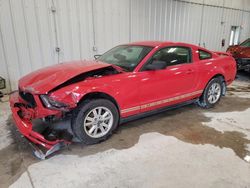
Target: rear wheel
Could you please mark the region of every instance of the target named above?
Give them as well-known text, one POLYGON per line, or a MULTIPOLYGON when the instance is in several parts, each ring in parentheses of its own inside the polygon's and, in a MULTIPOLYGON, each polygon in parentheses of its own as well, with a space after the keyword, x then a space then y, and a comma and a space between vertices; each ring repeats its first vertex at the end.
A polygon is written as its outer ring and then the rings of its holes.
POLYGON ((211 80, 207 85, 203 93, 198 102, 198 105, 204 108, 209 108, 213 107, 216 103, 218 103, 223 93, 223 79, 219 77, 211 80))
POLYGON ((74 113, 74 115, 72 121, 72 129, 76 137, 82 142, 86 144, 94 144, 102 141, 107 139, 112 133, 114 131, 118 124, 119 119, 119 115, 118 111, 116 107, 111 101, 104 99, 94 99, 96 100, 92 100, 86 101, 79 105, 79 106, 74 113))

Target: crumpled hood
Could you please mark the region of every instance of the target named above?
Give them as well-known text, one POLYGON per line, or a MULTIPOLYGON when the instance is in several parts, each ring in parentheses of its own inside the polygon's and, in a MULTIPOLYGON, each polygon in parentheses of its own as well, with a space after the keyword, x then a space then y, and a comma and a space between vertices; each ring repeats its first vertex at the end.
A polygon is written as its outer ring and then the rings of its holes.
POLYGON ((29 74, 25 76, 19 80, 19 88, 22 90, 30 92, 34 94, 44 94, 48 92, 59 85, 76 76, 83 73, 102 68, 112 66, 109 64, 98 61, 92 60, 94 61, 76 61, 57 64, 55 65, 40 69, 29 74))

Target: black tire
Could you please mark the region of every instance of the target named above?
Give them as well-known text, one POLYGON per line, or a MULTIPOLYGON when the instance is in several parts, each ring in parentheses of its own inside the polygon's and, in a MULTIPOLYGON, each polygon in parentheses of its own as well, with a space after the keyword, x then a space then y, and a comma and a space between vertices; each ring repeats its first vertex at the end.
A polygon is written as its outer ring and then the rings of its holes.
POLYGON ((95 99, 91 100, 87 100, 79 104, 79 105, 75 110, 73 113, 72 122, 71 121, 72 130, 75 136, 83 143, 89 145, 98 143, 107 139, 112 135, 113 131, 117 128, 119 121, 119 115, 117 107, 110 101, 105 99, 95 99), (111 127, 107 133, 103 136, 98 138, 94 138, 88 135, 88 134, 84 128, 84 123, 85 117, 94 109, 98 107, 104 107, 108 109, 112 113, 113 117, 113 122, 111 127))
POLYGON ((222 94, 223 96, 224 87, 224 83, 223 83, 224 81, 222 77, 217 77, 210 80, 210 81, 207 85, 202 95, 197 102, 198 105, 203 108, 211 108, 220 101, 222 94), (214 84, 217 83, 220 87, 220 92, 219 97, 215 103, 211 103, 208 99, 209 95, 209 90, 213 84, 214 84))

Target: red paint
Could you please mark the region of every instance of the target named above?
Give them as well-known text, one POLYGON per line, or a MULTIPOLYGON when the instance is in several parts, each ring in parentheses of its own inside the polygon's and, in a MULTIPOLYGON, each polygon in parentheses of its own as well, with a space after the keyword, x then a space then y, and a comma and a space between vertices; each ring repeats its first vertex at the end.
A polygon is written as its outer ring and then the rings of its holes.
POLYGON ((74 61, 72 62, 68 62, 62 63, 44 68, 33 72, 27 75, 20 79, 19 83, 19 87, 23 90, 38 94, 44 94, 58 85, 68 80, 76 75, 93 70, 100 68, 106 67, 111 65, 105 63, 94 61, 74 61))
POLYGON ((249 39, 245 40, 245 41, 239 45, 230 46, 227 50, 228 53, 231 53, 234 58, 250 58, 250 46, 248 47, 242 46, 241 44, 245 43, 245 42, 250 41, 250 39, 249 39))
MULTIPOLYGON (((84 80, 67 86, 52 92, 49 91, 73 77, 82 73, 101 68, 111 66, 109 64, 96 61, 81 61, 59 64, 36 71, 22 78, 19 82, 19 86, 21 90, 32 93, 37 104, 32 113, 27 117, 38 118, 42 118, 51 115, 61 116, 63 112, 56 110, 51 110, 44 107, 38 95, 49 93, 49 96, 58 101, 65 103, 69 105, 68 109, 69 111, 75 108, 80 100, 87 94, 95 92, 105 93, 110 96, 115 100, 119 107, 121 117, 126 117, 165 106, 180 103, 201 96, 202 92, 211 78, 218 74, 223 75, 228 85, 234 80, 236 73, 236 65, 234 59, 227 54, 218 52, 209 52, 213 55, 211 59, 199 60, 198 49, 209 51, 194 45, 182 43, 162 42, 148 41, 144 42, 131 43, 130 45, 134 45, 153 46, 152 50, 138 65, 133 72, 122 72, 118 74, 95 78, 91 77, 84 80), (192 51, 192 63, 170 66, 163 70, 151 71, 140 71, 142 67, 153 54, 159 49, 168 46, 181 46, 190 47, 192 51), (169 101, 161 102, 170 99, 169 101)), ((24 118, 21 118, 17 115, 18 107, 14 107, 15 103, 25 103, 16 92, 11 96, 10 101, 12 111, 15 122, 21 133, 33 142, 42 145, 47 148, 51 148, 55 144, 61 141, 59 140, 52 142, 45 140, 43 136, 33 131, 31 122, 24 118), (26 123, 27 127, 24 126, 26 123)))

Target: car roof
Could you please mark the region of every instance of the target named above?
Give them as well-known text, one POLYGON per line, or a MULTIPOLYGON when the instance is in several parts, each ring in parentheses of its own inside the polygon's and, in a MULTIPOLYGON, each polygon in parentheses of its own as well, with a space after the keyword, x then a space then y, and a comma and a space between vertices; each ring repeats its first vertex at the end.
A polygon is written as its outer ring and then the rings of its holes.
MULTIPOLYGON (((131 45, 136 45, 149 46, 154 47, 162 45, 164 43, 168 43, 166 40, 166 42, 160 41, 140 41, 136 42, 128 43, 131 45)), ((172 42, 168 42, 170 43, 172 42)))
POLYGON ((178 45, 182 46, 186 46, 194 48, 202 48, 195 45, 186 43, 177 42, 165 41, 140 41, 138 42, 134 42, 126 44, 129 45, 134 45, 145 46, 156 47, 169 46, 178 45))

